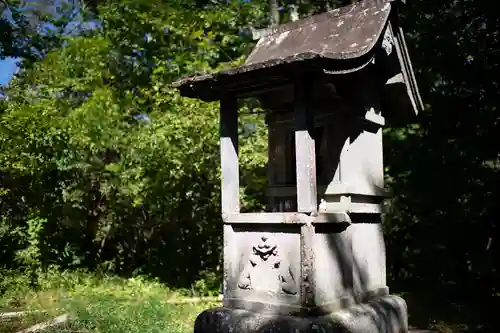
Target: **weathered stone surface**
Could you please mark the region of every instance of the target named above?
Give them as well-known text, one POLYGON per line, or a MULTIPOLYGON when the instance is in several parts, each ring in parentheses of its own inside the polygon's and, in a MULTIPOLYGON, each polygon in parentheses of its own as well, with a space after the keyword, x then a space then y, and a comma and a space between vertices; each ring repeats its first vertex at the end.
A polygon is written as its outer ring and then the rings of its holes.
POLYGON ((287 82, 286 72, 308 72, 312 69, 309 65, 315 66, 314 62, 321 62, 319 68, 326 67, 338 73, 350 73, 365 67, 375 57, 372 53, 383 34, 391 9, 391 1, 365 0, 342 8, 287 24, 278 26, 272 34, 259 40, 252 52, 243 66, 214 73, 192 76, 173 83, 174 87, 180 89, 183 96, 196 97, 206 100, 216 100, 220 98, 220 93, 235 85, 245 90, 261 81, 264 73, 267 82, 276 80, 276 84, 287 82), (284 69, 290 64, 293 68, 284 69))
POLYGON ((301 20, 282 25, 274 29, 270 35, 260 39, 253 51, 246 60, 245 65, 262 64, 275 59, 288 59, 298 61, 308 54, 312 54, 331 59, 346 59, 359 57, 371 50, 382 33, 390 12, 391 5, 388 1, 369 0, 357 2, 351 5, 317 15, 301 20))
POLYGON ((242 308, 258 312, 269 311, 283 315, 305 313, 317 315, 329 313, 350 306, 356 301, 365 300, 388 294, 385 276, 385 248, 380 224, 377 215, 370 214, 371 219, 354 216, 353 223, 345 224, 329 222, 310 225, 310 238, 306 237, 302 230, 307 223, 284 226, 278 223, 257 227, 226 223, 224 255, 225 259, 225 274, 224 305, 231 308, 242 308), (304 270, 304 260, 309 257, 308 271, 304 270), (304 283, 308 289, 303 289, 304 283))
POLYGON ((261 95, 266 92, 302 80, 307 76, 326 81, 335 81, 334 76, 357 73, 369 67, 377 68, 377 77, 385 87, 381 104, 383 109, 391 110, 397 122, 401 121, 424 108, 418 89, 403 33, 398 23, 396 11, 398 1, 382 0, 364 0, 342 8, 272 28, 259 41, 243 66, 214 73, 205 73, 185 78, 173 83, 174 87, 179 89, 183 96, 198 98, 207 101, 219 100, 228 95, 237 96, 241 98, 261 95))
POLYGON ((196 318, 195 332, 234 333, 294 333, 309 332, 408 333, 406 303, 401 298, 389 295, 386 280, 385 247, 380 223, 381 201, 386 194, 384 190, 382 131, 387 116, 395 113, 405 115, 417 112, 423 108, 418 92, 402 31, 398 25, 394 2, 387 0, 364 0, 347 7, 274 28, 260 40, 245 64, 238 68, 184 79, 173 84, 183 95, 208 101, 221 100, 222 214, 224 225, 224 307, 205 311, 196 318), (271 212, 248 213, 239 211, 237 100, 251 96, 259 98, 266 112, 270 133, 270 187, 268 193, 271 212))
POLYGON ((226 266, 225 277, 225 305, 231 307, 243 307, 257 311, 274 306, 284 307, 289 306, 292 313, 299 303, 300 265, 300 240, 299 227, 291 228, 266 228, 267 230, 255 228, 250 229, 246 226, 239 226, 227 226, 231 230, 227 232, 224 253, 226 266))
POLYGON ((271 313, 257 313, 243 310, 224 308, 217 308, 204 311, 196 318, 194 330, 195 333, 304 333, 380 333, 403 333, 408 332, 407 314, 405 301, 397 296, 386 296, 374 300, 368 303, 358 305, 321 317, 276 316, 271 313))
POLYGON ((386 287, 386 258, 385 247, 381 223, 354 223, 349 227, 350 241, 352 251, 354 267, 353 269, 354 289, 356 293, 362 293, 386 287))
MULTIPOLYGON (((353 222, 342 231, 332 232, 330 225, 316 226, 312 241, 312 249, 314 254, 313 275, 311 280, 314 282, 313 287, 314 306, 317 313, 329 313, 349 306, 355 302, 366 300, 388 294, 388 288, 386 284, 385 249, 380 223, 368 223, 362 218, 355 216, 353 222)), ((372 220, 378 219, 372 215, 372 220)))

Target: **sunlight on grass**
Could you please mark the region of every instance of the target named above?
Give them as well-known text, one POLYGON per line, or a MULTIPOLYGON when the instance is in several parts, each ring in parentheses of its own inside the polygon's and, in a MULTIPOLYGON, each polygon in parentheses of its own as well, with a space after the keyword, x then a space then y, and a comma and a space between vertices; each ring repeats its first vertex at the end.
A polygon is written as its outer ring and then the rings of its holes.
MULTIPOLYGON (((41 279, 41 290, 36 292, 25 292, 23 297, 17 294, 14 298, 18 303, 23 305, 24 310, 45 310, 51 318, 67 312, 74 319, 64 327, 54 330, 47 330, 43 332, 73 332, 112 333, 136 333, 160 332, 177 333, 192 332, 195 318, 202 310, 220 305, 216 302, 197 302, 177 304, 171 302, 180 299, 180 295, 157 282, 138 278, 132 279, 122 279, 110 277, 97 278, 86 274, 60 274, 55 276, 51 275, 41 279)), ((4 305, 10 304, 8 300, 2 299, 4 305)))
POLYGON ((20 331, 38 323, 49 319, 48 315, 44 313, 36 313, 30 314, 17 318, 7 319, 0 319, 0 333, 12 333, 20 331))

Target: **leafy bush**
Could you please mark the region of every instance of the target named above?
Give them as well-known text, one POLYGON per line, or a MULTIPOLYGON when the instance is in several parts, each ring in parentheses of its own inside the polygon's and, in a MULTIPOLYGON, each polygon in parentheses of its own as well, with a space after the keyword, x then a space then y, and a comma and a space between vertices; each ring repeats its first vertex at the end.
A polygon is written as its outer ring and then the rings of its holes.
POLYGON ((0 296, 0 305, 13 305, 14 300, 23 305, 23 310, 43 310, 43 313, 37 313, 33 316, 24 317, 7 325, 2 322, 0 333, 6 329, 20 329, 62 314, 69 314, 71 318, 69 322, 54 330, 48 329, 43 332, 80 331, 99 332, 190 332, 195 318, 205 308, 220 305, 216 302, 212 301, 193 302, 168 288, 163 284, 150 278, 138 277, 125 279, 104 274, 90 273, 84 271, 51 270, 39 275, 38 290, 25 289, 24 293, 18 293, 15 299, 7 295, 0 296))
MULTIPOLYGON (((51 52, 42 60, 22 70, 5 91, 6 97, 0 121, 0 207, 2 214, 0 229, 0 261, 10 268, 22 268, 34 276, 54 265, 63 269, 83 267, 132 276, 143 274, 157 276, 173 284, 190 288, 200 272, 209 270, 216 274, 197 287, 205 294, 220 276, 222 226, 219 203, 218 105, 181 98, 170 86, 171 80, 196 71, 210 71, 227 61, 240 62, 248 41, 237 31, 260 13, 249 4, 236 4, 193 12, 183 8, 180 4, 144 1, 126 1, 102 6, 100 17, 103 29, 82 37, 66 38, 63 46, 51 52)), ((255 136, 251 139, 242 138, 241 150, 252 150, 252 155, 242 162, 242 173, 247 174, 243 200, 247 206, 258 207, 263 183, 254 177, 256 170, 264 170, 265 164, 263 139, 255 136)), ((245 121, 265 128, 261 119, 247 117, 245 121)))

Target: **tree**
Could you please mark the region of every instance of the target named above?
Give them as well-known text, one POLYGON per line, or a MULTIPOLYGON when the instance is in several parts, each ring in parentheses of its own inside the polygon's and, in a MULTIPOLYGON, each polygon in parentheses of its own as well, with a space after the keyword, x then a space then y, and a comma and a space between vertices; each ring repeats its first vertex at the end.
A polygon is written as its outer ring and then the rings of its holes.
POLYGON ((406 289, 419 287, 433 292, 433 299, 446 292, 442 299, 451 299, 476 305, 467 314, 480 314, 478 321, 484 323, 493 319, 498 303, 494 302, 499 289, 498 262, 498 225, 495 215, 498 196, 497 186, 500 182, 499 148, 494 139, 499 131, 499 119, 496 102, 498 98, 499 58, 495 47, 498 43, 499 15, 483 2, 462 1, 458 2, 447 1, 437 3, 417 2, 407 5, 404 9, 408 43, 423 95, 428 108, 413 124, 405 128, 392 128, 386 132, 386 158, 390 183, 394 193, 391 211, 386 217, 392 278, 406 289))
MULTIPOLYGON (((119 4, 104 4, 98 9, 102 28, 92 35, 65 38, 65 44, 21 71, 6 90, 5 110, 0 119, 0 154, 2 227, 0 237, 2 244, 2 262, 7 263, 16 258, 26 265, 34 265, 21 254, 37 253, 38 268, 54 263, 64 267, 96 267, 122 274, 151 273, 174 283, 190 284, 201 271, 215 268, 220 262, 221 230, 219 206, 218 151, 218 105, 183 99, 170 88, 170 83, 180 76, 201 71, 211 71, 230 62, 234 65, 241 61, 249 41, 238 33, 247 22, 258 18, 260 10, 244 3, 211 8, 194 13, 173 2, 126 1, 119 4), (26 252, 22 250, 34 245, 37 251, 26 252)), ((265 154, 255 148, 264 141, 250 139, 242 141, 242 152, 251 144, 254 153, 242 161, 242 174, 263 167, 265 154)), ((247 186, 261 186, 257 180, 247 186)), ((250 198, 248 204, 259 205, 250 198)))

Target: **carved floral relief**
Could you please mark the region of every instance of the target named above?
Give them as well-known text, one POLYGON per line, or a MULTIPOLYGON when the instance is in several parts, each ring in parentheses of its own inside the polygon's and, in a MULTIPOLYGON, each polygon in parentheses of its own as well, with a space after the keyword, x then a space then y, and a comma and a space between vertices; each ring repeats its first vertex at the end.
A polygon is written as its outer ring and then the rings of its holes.
POLYGON ((263 235, 258 243, 253 245, 251 250, 252 252, 241 273, 239 278, 238 287, 242 289, 246 289, 276 294, 282 293, 290 295, 295 295, 298 291, 297 285, 291 269, 289 261, 279 252, 277 244, 270 241, 268 237, 263 235))

